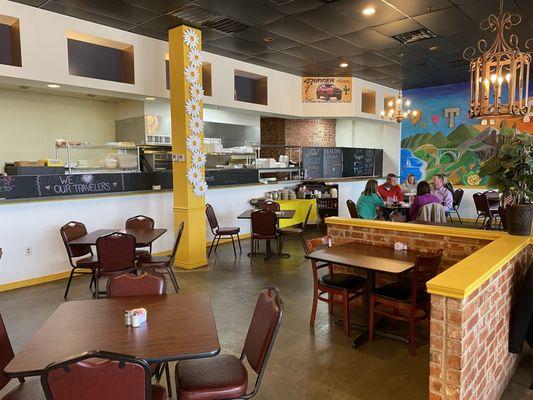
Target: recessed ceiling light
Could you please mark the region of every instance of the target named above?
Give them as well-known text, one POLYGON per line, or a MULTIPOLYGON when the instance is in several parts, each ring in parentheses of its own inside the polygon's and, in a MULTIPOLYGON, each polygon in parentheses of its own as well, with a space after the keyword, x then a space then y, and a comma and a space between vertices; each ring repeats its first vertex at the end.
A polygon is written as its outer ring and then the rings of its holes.
POLYGON ((50 88, 60 88, 60 85, 56 84, 48 84, 47 86, 50 88))
POLYGON ((430 51, 434 51, 439 49, 439 47, 437 46, 431 46, 427 49, 430 51))
POLYGON ((145 100, 152 101, 156 100, 155 99, 154 97, 146 97, 145 100))
POLYGON ((374 7, 369 6, 369 7, 364 8, 362 12, 365 15, 369 16, 375 14, 376 11, 374 7))
POLYGON ((269 36, 265 37, 262 39, 266 42, 273 42, 274 40, 274 38, 269 36))
POLYGON ((342 68, 344 68, 348 67, 349 64, 345 62, 342 62, 339 66, 342 68))
POLYGON ((26 86, 23 85, 19 86, 19 90, 20 89, 26 90, 29 89, 29 86, 26 86))

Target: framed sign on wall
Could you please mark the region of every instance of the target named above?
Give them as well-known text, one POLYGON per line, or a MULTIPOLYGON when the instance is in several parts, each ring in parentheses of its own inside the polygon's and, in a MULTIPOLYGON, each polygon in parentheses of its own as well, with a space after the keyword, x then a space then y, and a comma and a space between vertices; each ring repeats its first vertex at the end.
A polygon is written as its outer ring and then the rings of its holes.
POLYGON ((352 77, 302 77, 302 101, 305 103, 350 103, 352 100, 352 77))

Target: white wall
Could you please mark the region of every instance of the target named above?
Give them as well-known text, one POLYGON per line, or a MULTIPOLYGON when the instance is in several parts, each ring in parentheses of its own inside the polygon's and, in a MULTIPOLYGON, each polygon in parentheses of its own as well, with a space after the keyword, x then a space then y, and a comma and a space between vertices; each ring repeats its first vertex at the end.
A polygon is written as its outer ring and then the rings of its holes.
MULTIPOLYGON (((35 160, 55 157, 55 140, 59 138, 70 140, 90 141, 94 144, 102 144, 115 139, 115 104, 107 102, 11 90, 0 90, 0 170, 3 171, 4 161, 35 160)), ((99 156, 94 153, 87 152, 86 156, 79 156, 85 159, 93 159, 99 156)))

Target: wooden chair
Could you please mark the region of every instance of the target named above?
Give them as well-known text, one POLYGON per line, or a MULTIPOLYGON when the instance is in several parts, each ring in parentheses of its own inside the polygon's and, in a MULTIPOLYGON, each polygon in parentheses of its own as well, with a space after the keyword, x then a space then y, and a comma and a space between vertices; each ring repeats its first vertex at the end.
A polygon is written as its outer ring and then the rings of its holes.
POLYGON ((453 221, 452 214, 452 212, 456 214, 459 221, 462 225, 462 221, 458 211, 464 195, 464 190, 460 188, 457 188, 453 193, 453 202, 451 210, 449 212, 450 221, 453 221))
POLYGON ((398 211, 395 210, 391 212, 389 216, 389 220, 393 222, 405 222, 405 218, 403 214, 398 211))
MULTIPOLYGON (((318 300, 328 303, 329 314, 333 314, 333 304, 342 304, 344 317, 344 332, 346 336, 350 336, 350 330, 349 303, 359 297, 363 296, 363 308, 366 309, 366 278, 357 275, 340 273, 333 272, 333 265, 329 263, 322 263, 311 260, 314 286, 312 307, 310 321, 310 326, 314 327, 316 315, 318 300), (329 273, 325 275, 319 276, 318 270, 328 267, 329 273), (335 296, 341 297, 341 300, 337 300, 335 296)), ((328 245, 329 236, 324 236, 306 241, 308 254, 312 252, 319 247, 328 245)))
POLYGON ((92 276, 90 284, 91 289, 95 281, 96 270, 98 266, 98 262, 97 258, 93 253, 91 246, 87 245, 70 245, 69 242, 87 234, 87 229, 83 223, 74 221, 71 221, 59 228, 62 240, 66 249, 70 264, 72 268, 64 295, 65 300, 67 298, 74 273, 91 274, 92 276))
POLYGON ((302 227, 289 227, 281 228, 279 231, 281 243, 281 252, 283 251, 284 237, 298 237, 302 245, 305 253, 306 251, 306 244, 304 236, 304 232, 308 222, 312 209, 312 204, 310 204, 307 211, 305 219, 301 226, 302 227))
MULTIPOLYGON (((19 378, 20 384, 7 393, 2 398, 2 400, 44 400, 45 398, 39 379, 30 379, 27 381, 23 378, 19 378)), ((1 315, 0 316, 0 391, 12 380, 2 373, 5 368, 14 357, 14 352, 1 315)))
POLYGON ((280 327, 283 316, 284 304, 278 290, 273 287, 262 289, 259 295, 240 358, 227 354, 201 359, 177 362, 175 371, 177 392, 179 400, 195 400, 250 399, 258 393, 271 352, 280 327), (252 390, 248 392, 248 374, 244 363, 245 359, 257 377, 252 390))
POLYGON ((370 329, 369 336, 372 341, 374 337, 374 329, 375 313, 394 320, 405 321, 409 323, 409 340, 410 345, 409 350, 411 355, 415 356, 416 340, 416 322, 422 320, 427 320, 429 325, 430 309, 431 305, 430 300, 430 296, 426 291, 426 283, 435 276, 437 275, 441 262, 442 256, 442 249, 436 253, 431 255, 420 255, 418 256, 414 267, 410 273, 410 279, 406 282, 402 280, 398 282, 385 285, 374 290, 370 295, 370 329), (417 316, 417 311, 422 311, 422 314, 417 316))
MULTIPOLYGON (((142 215, 138 215, 128 219, 125 224, 125 229, 153 230, 155 226, 155 222, 152 218, 142 215)), ((136 257, 144 256, 152 253, 152 244, 150 244, 147 250, 142 246, 136 248, 136 257)))
POLYGON ((41 376, 41 383, 47 400, 97 399, 102 400, 167 400, 166 390, 162 386, 152 385, 149 365, 146 361, 130 356, 100 351, 90 351, 47 366, 41 376))
POLYGON ((266 200, 259 203, 259 207, 263 210, 269 210, 274 212, 279 211, 280 211, 280 204, 271 200, 266 200))
POLYGON ((148 272, 143 272, 138 275, 130 273, 123 273, 111 276, 108 281, 107 286, 107 296, 110 298, 137 296, 162 295, 166 293, 166 283, 163 275, 152 271, 148 272))
POLYGON ((349 213, 351 218, 359 218, 355 202, 353 200, 349 199, 346 202, 349 213))
POLYGON ((209 249, 208 256, 209 257, 213 249, 213 245, 215 245, 215 254, 218 247, 219 242, 221 237, 230 237, 232 242, 235 258, 237 254, 235 246, 234 237, 236 235, 240 251, 242 254, 242 249, 239 235, 240 231, 240 227, 220 227, 215 213, 213 208, 210 204, 206 204, 206 208, 205 212, 210 226, 211 231, 214 236, 212 243, 209 249))
POLYGON ((183 232, 184 226, 183 220, 179 225, 176 233, 176 237, 172 251, 171 256, 155 256, 151 255, 142 257, 138 260, 138 268, 150 270, 168 275, 174 287, 176 293, 179 293, 179 285, 174 272, 174 265, 177 253, 183 232))
POLYGON ((252 234, 251 238, 252 256, 255 255, 260 240, 264 240, 268 241, 273 240, 277 240, 278 254, 280 251, 279 244, 279 239, 277 227, 277 218, 274 211, 263 209, 251 213, 251 222, 252 234))
POLYGON ((115 232, 101 237, 96 240, 96 245, 98 260, 98 267, 96 271, 95 284, 96 297, 99 298, 101 293, 99 290, 99 281, 101 277, 108 276, 133 269, 135 266, 135 260, 136 238, 130 235, 115 232))

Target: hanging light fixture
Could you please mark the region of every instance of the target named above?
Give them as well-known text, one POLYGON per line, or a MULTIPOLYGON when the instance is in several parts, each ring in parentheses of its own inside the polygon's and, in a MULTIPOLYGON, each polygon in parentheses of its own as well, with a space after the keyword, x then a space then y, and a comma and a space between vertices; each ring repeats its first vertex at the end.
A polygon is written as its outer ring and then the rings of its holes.
POLYGON ((401 92, 399 92, 398 95, 387 103, 388 109, 381 111, 381 115, 382 119, 386 119, 400 123, 405 119, 412 117, 416 117, 418 111, 410 109, 411 101, 407 98, 403 98, 401 92), (408 109, 404 110, 404 105, 408 109))
MULTIPOLYGON (((522 52, 519 47, 518 35, 510 34, 507 38, 504 32, 521 23, 521 16, 503 10, 503 0, 500 0, 499 16, 492 14, 481 22, 480 27, 483 31, 495 32, 494 41, 490 47, 485 39, 478 40, 477 48, 469 47, 465 49, 463 55, 465 59, 470 61, 471 86, 469 114, 471 118, 491 118, 501 116, 525 116, 528 111, 528 93, 530 65, 532 60, 530 51, 522 52)), ((528 39, 525 43, 525 48, 529 51, 528 39)))

